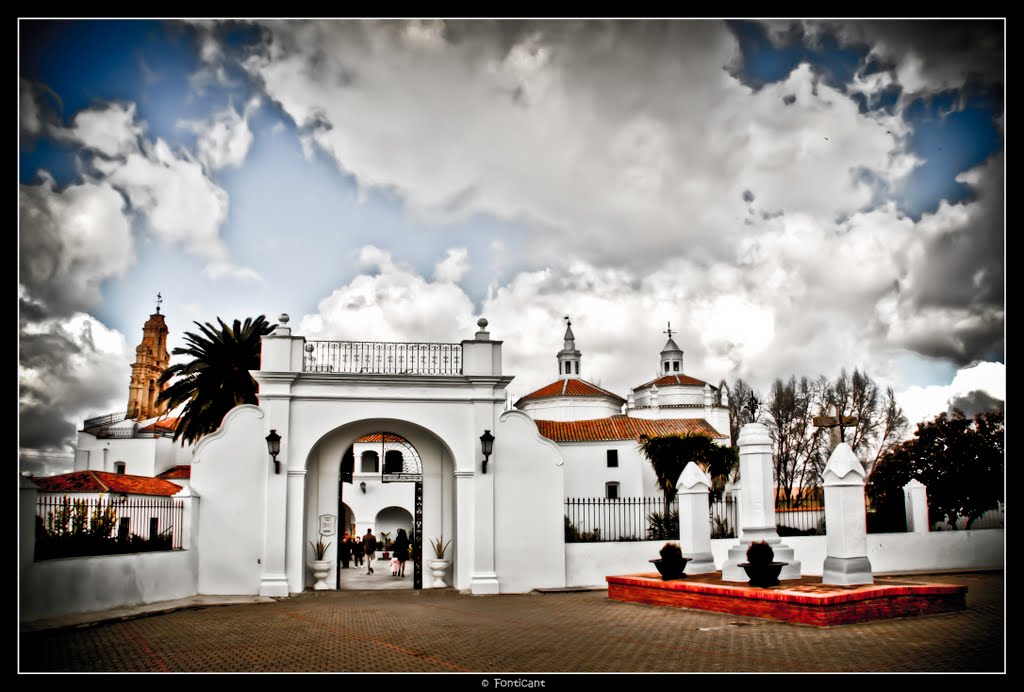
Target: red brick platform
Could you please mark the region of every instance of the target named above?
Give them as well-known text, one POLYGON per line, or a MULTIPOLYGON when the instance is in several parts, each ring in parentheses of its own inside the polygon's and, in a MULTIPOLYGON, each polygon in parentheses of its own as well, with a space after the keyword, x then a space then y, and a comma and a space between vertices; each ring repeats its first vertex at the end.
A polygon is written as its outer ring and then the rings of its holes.
POLYGON ((705 610, 824 627, 883 619, 918 616, 966 610, 966 586, 930 583, 908 579, 876 578, 876 583, 871 585, 845 586, 823 585, 820 577, 806 577, 796 580, 783 580, 779 586, 765 588, 751 587, 743 583, 722 581, 720 572, 688 576, 684 579, 663 581, 657 573, 647 573, 607 577, 609 598, 613 600, 705 610))

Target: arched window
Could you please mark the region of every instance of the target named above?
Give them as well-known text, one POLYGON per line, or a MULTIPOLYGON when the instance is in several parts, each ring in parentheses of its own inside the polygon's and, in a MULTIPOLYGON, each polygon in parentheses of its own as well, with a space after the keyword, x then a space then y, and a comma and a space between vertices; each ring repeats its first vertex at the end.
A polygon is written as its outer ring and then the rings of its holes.
POLYGON ((678 372, 679 370, 679 362, 677 361, 673 361, 672 363, 674 372, 678 372))
POLYGON ((385 453, 384 473, 402 473, 404 466, 404 460, 403 453, 398 450, 390 450, 385 453))
POLYGON ((363 473, 377 473, 379 470, 379 456, 377 452, 373 451, 364 451, 361 455, 361 462, 360 471, 363 473))
POLYGON ((579 363, 578 360, 575 364, 575 374, 579 375, 579 363))
POLYGON ((571 362, 566 362, 565 365, 565 374, 571 374, 571 362))

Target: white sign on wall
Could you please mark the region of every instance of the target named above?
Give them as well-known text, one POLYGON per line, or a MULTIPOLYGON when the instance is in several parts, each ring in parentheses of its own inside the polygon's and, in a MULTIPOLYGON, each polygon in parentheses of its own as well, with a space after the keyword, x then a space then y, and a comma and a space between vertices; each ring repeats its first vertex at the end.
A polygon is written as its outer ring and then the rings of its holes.
POLYGON ((337 517, 334 515, 326 514, 319 516, 319 533, 325 536, 333 536, 336 532, 337 517))

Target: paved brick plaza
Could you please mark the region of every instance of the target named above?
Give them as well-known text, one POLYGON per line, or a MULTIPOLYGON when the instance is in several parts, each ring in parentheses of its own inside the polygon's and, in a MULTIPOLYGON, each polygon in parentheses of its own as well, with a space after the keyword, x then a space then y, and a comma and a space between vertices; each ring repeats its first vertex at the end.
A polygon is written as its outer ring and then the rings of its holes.
POLYGON ((380 671, 517 672, 678 671, 745 672, 932 671, 1001 672, 1005 670, 1003 573, 929 575, 929 581, 968 585, 966 612, 843 626, 823 629, 724 614, 610 601, 604 591, 479 597, 432 591, 310 592, 276 602, 192 609, 110 623, 21 634, 20 671, 380 671))

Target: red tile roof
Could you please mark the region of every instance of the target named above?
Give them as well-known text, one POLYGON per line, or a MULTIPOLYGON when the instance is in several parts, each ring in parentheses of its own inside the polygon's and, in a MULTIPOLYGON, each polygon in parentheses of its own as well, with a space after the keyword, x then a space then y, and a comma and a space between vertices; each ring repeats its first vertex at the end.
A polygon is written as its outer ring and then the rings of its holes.
MULTIPOLYGON (((634 388, 635 390, 656 385, 660 388, 667 386, 681 385, 702 386, 708 383, 684 374, 670 374, 645 383, 634 388)), ((718 390, 713 385, 712 390, 718 390)))
POLYGON ((162 433, 167 432, 171 433, 175 432, 178 423, 180 419, 176 417, 174 418, 167 418, 158 420, 142 429, 144 431, 149 431, 162 433))
POLYGON ((702 433, 718 440, 729 436, 719 433, 703 419, 651 419, 635 418, 622 415, 615 415, 607 418, 573 421, 535 420, 540 434, 556 442, 636 440, 642 435, 659 436, 674 434, 702 433))
POLYGON ((625 403, 625 399, 615 394, 583 380, 566 378, 556 381, 520 398, 515 404, 528 400, 566 396, 571 397, 604 397, 613 399, 620 404, 625 403))
POLYGON ((400 436, 388 433, 376 433, 363 436, 355 441, 359 443, 380 442, 384 441, 389 442, 397 442, 399 443, 407 441, 400 436), (385 439, 382 441, 382 434, 385 439))
POLYGON ((31 479, 45 492, 76 493, 107 493, 170 496, 174 495, 182 490, 181 486, 159 478, 148 477, 87 470, 47 477, 35 477, 31 479))
POLYGON ((170 479, 190 479, 191 465, 178 465, 166 470, 158 475, 157 478, 170 479))

